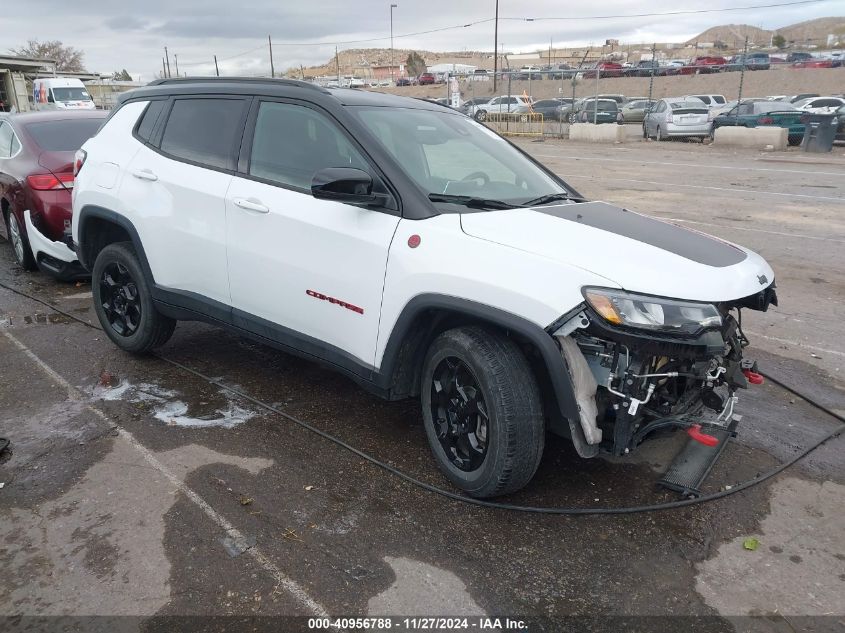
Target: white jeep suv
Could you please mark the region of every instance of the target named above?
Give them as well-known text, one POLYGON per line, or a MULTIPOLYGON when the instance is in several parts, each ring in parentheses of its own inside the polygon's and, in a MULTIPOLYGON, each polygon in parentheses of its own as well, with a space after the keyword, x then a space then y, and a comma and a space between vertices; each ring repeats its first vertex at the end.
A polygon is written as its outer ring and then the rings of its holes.
POLYGON ((746 386, 741 352, 746 341, 736 316, 742 307, 763 310, 776 301, 773 271, 762 258, 744 248, 602 202, 590 202, 507 140, 460 113, 420 100, 283 80, 206 78, 158 81, 126 94, 100 131, 77 153, 72 235, 80 262, 91 270, 95 310, 109 338, 125 351, 143 354, 170 339, 177 320, 202 320, 335 368, 384 399, 420 397, 425 429, 439 467, 454 484, 472 496, 489 497, 517 490, 529 482, 541 461, 546 431, 569 437, 581 457, 631 451, 656 428, 692 426, 704 407, 726 422, 733 411, 736 389, 746 386))

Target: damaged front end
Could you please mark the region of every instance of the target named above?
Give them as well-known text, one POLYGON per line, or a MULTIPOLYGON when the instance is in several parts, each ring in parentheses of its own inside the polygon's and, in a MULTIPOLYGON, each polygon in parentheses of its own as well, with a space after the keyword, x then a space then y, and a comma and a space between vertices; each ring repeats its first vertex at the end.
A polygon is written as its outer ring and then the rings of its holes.
POLYGON ((634 449, 655 430, 675 427, 687 429, 693 439, 712 446, 719 442, 708 431, 729 428, 739 418, 735 414, 738 391, 759 380, 754 363, 743 359, 743 349, 748 342, 741 329, 741 311, 744 307, 764 311, 777 301, 773 283, 759 293, 734 301, 713 304, 682 301, 599 288, 584 289, 586 302, 551 326, 548 331, 556 338, 569 369, 580 419, 568 421, 576 449, 584 457, 594 456, 599 449, 619 456, 634 449))

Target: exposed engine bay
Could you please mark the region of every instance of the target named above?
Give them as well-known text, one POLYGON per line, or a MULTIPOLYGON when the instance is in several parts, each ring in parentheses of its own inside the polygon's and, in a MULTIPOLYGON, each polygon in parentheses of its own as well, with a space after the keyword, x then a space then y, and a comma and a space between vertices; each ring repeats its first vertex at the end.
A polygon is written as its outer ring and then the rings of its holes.
MULTIPOLYGON (((762 382, 754 362, 743 359, 743 349, 749 342, 741 330, 741 311, 744 306, 763 310, 778 301, 771 285, 761 295, 725 304, 712 304, 714 313, 697 331, 651 332, 611 322, 601 310, 591 309, 598 302, 589 300, 585 308, 569 318, 555 333, 570 371, 580 415, 580 431, 592 451, 584 457, 594 455, 596 447, 617 456, 633 450, 655 430, 683 427, 697 441, 712 446, 719 442, 707 430, 726 429, 741 418, 736 413, 737 391, 762 382)), ((634 296, 626 308, 629 321, 633 312, 654 309, 647 303, 634 296)), ((664 302, 660 318, 668 321, 671 308, 664 302)))

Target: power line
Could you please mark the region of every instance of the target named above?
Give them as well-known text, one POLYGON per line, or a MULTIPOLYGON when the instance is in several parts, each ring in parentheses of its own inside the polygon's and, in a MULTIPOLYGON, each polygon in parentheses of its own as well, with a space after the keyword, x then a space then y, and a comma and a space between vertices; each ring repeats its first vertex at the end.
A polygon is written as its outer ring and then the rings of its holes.
POLYGON ((829 1, 827 0, 793 0, 793 1, 769 4, 709 9, 671 11, 667 12, 591 16, 538 17, 533 18, 529 17, 503 17, 499 20, 535 22, 533 21, 590 20, 615 19, 646 17, 654 17, 697 14, 715 13, 790 6, 803 5, 829 1))
MULTIPOLYGON (((829 1, 827 0, 792 0, 784 2, 710 9, 684 10, 664 12, 588 16, 538 17, 498 17, 500 21, 523 22, 590 20, 621 19, 715 13, 805 5, 829 1)), ((339 41, 300 42, 273 42, 276 47, 282 46, 305 47, 335 46, 381 42, 390 40, 390 36, 364 39, 339 41)), ((394 35, 394 39, 408 38, 453 30, 469 28, 483 24, 493 22, 496 18, 485 18, 470 22, 409 33, 394 35)), ((221 62, 237 58, 264 48, 263 44, 246 51, 217 59, 221 62)), ((210 65, 211 61, 200 61, 196 62, 183 62, 182 67, 191 66, 210 65)))

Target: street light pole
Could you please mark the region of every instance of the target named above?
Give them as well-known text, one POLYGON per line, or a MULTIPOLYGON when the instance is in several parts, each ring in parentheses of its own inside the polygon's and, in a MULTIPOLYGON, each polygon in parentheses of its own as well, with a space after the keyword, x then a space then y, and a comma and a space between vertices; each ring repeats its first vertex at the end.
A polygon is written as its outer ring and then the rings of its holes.
POLYGON ((498 12, 499 2, 496 0, 495 9, 494 43, 494 62, 493 85, 493 91, 495 95, 497 84, 498 58, 498 12))
POLYGON ((396 4, 390 4, 390 45, 391 49, 390 58, 390 69, 391 81, 395 82, 394 73, 394 55, 393 32, 393 9, 399 6, 396 4))

